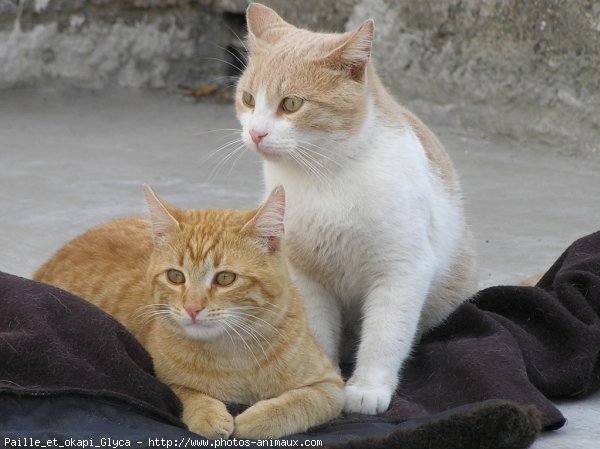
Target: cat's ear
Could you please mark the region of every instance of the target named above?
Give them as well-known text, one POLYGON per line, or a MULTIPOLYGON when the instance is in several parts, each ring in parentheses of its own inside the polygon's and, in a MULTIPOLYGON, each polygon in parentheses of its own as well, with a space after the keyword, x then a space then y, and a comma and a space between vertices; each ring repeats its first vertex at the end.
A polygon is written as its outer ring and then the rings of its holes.
POLYGON ((281 240, 284 234, 285 195, 284 187, 278 185, 272 192, 250 221, 244 225, 241 232, 248 232, 264 241, 269 252, 277 251, 280 247, 281 240))
POLYGON ((264 35, 265 31, 278 27, 287 27, 291 26, 286 22, 272 9, 259 3, 251 3, 248 7, 246 13, 246 18, 248 31, 251 38, 256 38, 260 39, 264 35))
POLYGON ((158 198, 147 184, 144 184, 144 193, 148 208, 151 225, 152 236, 154 244, 158 247, 165 237, 166 236, 180 229, 178 222, 168 209, 169 206, 158 198))
POLYGON ((364 22, 355 30, 345 34, 343 42, 325 57, 326 62, 348 72, 352 79, 359 81, 363 79, 366 68, 371 56, 372 45, 374 36, 374 22, 371 18, 364 22))

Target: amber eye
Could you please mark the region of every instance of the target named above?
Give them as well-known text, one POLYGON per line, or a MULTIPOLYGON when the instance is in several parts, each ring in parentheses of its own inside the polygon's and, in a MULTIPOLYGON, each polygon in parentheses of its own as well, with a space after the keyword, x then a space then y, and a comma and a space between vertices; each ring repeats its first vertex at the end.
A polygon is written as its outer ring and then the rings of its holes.
POLYGON ((215 277, 215 283, 220 286, 227 286, 231 284, 235 281, 236 277, 236 274, 231 272, 225 271, 221 272, 219 272, 215 277))
POLYGON ((287 97, 283 99, 282 103, 282 107, 286 112, 291 113, 295 112, 302 106, 303 102, 304 101, 300 98, 296 97, 287 97))
POLYGON ((173 269, 171 269, 167 271, 167 277, 170 282, 174 284, 181 284, 185 283, 185 277, 183 273, 181 271, 173 269))
POLYGON ((243 101, 246 106, 250 107, 254 107, 255 105, 255 100, 252 94, 248 93, 249 92, 244 92, 242 96, 243 101))

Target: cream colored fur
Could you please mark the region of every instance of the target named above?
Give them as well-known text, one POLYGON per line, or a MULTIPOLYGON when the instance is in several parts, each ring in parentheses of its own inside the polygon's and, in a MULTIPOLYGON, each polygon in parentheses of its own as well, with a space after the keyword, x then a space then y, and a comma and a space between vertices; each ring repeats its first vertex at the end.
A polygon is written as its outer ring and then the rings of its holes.
POLYGON ((476 291, 477 273, 474 248, 465 219, 460 187, 450 159, 435 135, 416 117, 394 101, 382 85, 370 61, 374 24, 370 19, 354 31, 342 34, 315 33, 286 24, 273 10, 254 3, 247 10, 250 55, 247 68, 239 81, 236 106, 243 129, 242 138, 248 147, 263 156, 266 191, 281 183, 287 192, 286 243, 294 279, 304 298, 310 326, 319 343, 334 363, 339 361, 340 347, 345 354, 354 340, 343 336, 343 329, 359 336, 355 371, 346 384, 345 411, 374 414, 386 410, 399 380, 402 363, 408 358, 413 344, 421 334, 444 320, 456 307, 476 291), (282 106, 284 97, 302 98, 302 107, 290 114, 282 106), (251 140, 250 130, 264 135, 258 144, 251 140), (253 95, 254 107, 243 101, 244 92, 253 95))

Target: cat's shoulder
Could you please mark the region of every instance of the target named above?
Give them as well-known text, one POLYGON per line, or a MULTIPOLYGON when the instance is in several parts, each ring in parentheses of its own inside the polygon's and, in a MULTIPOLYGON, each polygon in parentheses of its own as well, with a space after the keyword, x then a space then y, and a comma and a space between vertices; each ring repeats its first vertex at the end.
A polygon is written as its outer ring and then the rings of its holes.
POLYGON ((410 130, 418 139, 426 155, 432 169, 444 185, 452 192, 458 189, 458 183, 453 164, 449 156, 441 142, 429 127, 410 110, 396 101, 396 100, 386 89, 377 75, 375 70, 372 65, 369 68, 369 81, 371 85, 376 107, 384 117, 386 122, 399 129, 404 130, 410 130))
POLYGON ((78 253, 84 254, 93 254, 96 259, 103 257, 113 259, 137 257, 147 253, 152 248, 152 243, 149 228, 149 223, 146 217, 139 216, 114 219, 90 229, 67 243, 56 255, 64 254, 67 258, 69 254, 74 256, 78 253))
POLYGON ((79 236, 74 240, 92 240, 97 238, 104 239, 142 239, 150 241, 149 224, 147 217, 143 216, 129 216, 131 217, 116 218, 94 227, 79 236))

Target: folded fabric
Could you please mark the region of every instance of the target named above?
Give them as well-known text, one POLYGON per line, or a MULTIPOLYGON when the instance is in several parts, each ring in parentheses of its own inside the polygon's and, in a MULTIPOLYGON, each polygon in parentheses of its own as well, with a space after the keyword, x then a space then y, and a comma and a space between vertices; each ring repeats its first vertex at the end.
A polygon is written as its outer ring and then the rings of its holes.
POLYGON ((379 423, 361 423, 326 426, 320 430, 290 436, 281 441, 268 440, 259 442, 221 441, 211 442, 182 428, 167 424, 140 412, 124 402, 96 398, 68 397, 60 395, 43 397, 29 396, 0 395, 0 442, 6 447, 34 447, 36 440, 40 441, 40 448, 52 439, 52 447, 134 447, 139 449, 165 447, 318 447, 338 449, 524 449, 533 442, 540 428, 537 410, 532 407, 521 407, 501 401, 490 401, 479 404, 471 404, 439 414, 397 424, 379 423))
POLYGON ((438 413, 460 405, 494 398, 534 405, 541 413, 542 424, 547 431, 563 426, 566 420, 551 401, 556 399, 584 397, 600 389, 600 231, 577 241, 566 250, 535 287, 499 286, 482 290, 469 302, 464 304, 443 324, 427 334, 415 348, 402 373, 402 381, 388 411, 378 416, 349 415, 338 419, 339 423, 366 422, 399 422, 412 418, 438 413))
MULTIPOLYGON (((326 441, 345 440, 353 436, 359 439, 336 443, 336 448, 369 447, 411 447, 417 448, 448 447, 525 448, 533 441, 540 425, 532 406, 539 411, 542 424, 546 430, 560 428, 565 421, 552 399, 585 397, 600 388, 600 232, 578 240, 566 250, 535 287, 502 286, 485 289, 459 308, 446 322, 423 337, 403 369, 401 383, 388 411, 378 416, 344 415, 330 423, 304 434, 304 438, 321 437, 326 441), (367 434, 378 434, 366 439, 367 434)), ((174 394, 154 377, 150 356, 120 324, 97 308, 81 299, 55 288, 6 274, 0 274, 0 392, 17 397, 59 396, 104 399, 127 406, 172 426, 184 427, 180 420, 181 405, 174 394)))
POLYGON ((95 306, 65 291, 43 284, 0 272, 0 393, 23 395, 73 395, 120 400, 161 418, 175 425, 184 426, 180 420, 181 404, 173 392, 154 377, 152 361, 149 355, 131 334, 114 319, 95 306))
MULTIPOLYGON (((118 444, 144 448, 168 441, 172 444, 185 442, 197 446, 209 442, 186 430, 180 420, 181 404, 170 390, 154 377, 150 357, 132 336, 114 319, 86 301, 53 287, 6 274, 0 274, 0 442, 25 445, 34 440, 61 445, 86 444, 118 444)), ((368 422, 370 417, 350 424, 334 423, 285 439, 290 444, 321 440, 327 447, 344 448, 412 448, 416 449, 527 448, 541 429, 536 410, 505 402, 491 402, 465 405, 452 410, 395 425, 384 423, 368 422)))

